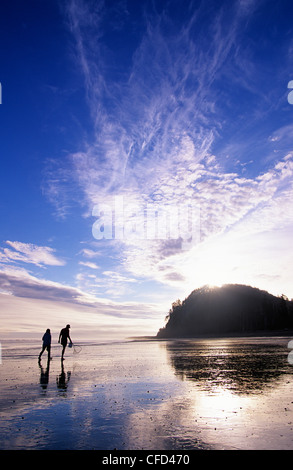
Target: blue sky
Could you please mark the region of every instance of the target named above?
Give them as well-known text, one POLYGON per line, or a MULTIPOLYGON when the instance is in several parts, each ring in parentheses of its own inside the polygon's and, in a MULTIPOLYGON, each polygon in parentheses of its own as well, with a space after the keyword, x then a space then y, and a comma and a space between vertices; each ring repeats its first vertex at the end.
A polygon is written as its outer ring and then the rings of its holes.
POLYGON ((0 25, 2 102, 0 106, 1 159, 0 190, 1 233, 0 242, 0 299, 2 335, 36 335, 48 327, 57 330, 69 321, 77 336, 107 338, 137 334, 155 334, 162 325, 171 303, 178 298, 184 299, 192 290, 205 284, 220 285, 227 282, 249 284, 279 295, 293 296, 292 277, 293 107, 288 100, 288 82, 293 79, 293 3, 285 0, 169 1, 78 1, 13 1, 1 3, 0 25))

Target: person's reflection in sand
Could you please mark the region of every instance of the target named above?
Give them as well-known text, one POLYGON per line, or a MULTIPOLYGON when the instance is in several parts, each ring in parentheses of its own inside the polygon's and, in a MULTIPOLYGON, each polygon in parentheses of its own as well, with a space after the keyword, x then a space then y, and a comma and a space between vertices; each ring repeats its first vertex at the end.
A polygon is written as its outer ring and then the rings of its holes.
POLYGON ((61 360, 61 372, 56 378, 57 387, 60 391, 64 391, 64 393, 67 389, 69 380, 70 380, 71 375, 71 371, 65 373, 64 366, 64 364, 61 360))
POLYGON ((41 371, 40 380, 40 384, 43 390, 46 390, 49 382, 49 378, 50 360, 48 356, 48 358, 46 368, 45 370, 40 361, 38 363, 41 371))

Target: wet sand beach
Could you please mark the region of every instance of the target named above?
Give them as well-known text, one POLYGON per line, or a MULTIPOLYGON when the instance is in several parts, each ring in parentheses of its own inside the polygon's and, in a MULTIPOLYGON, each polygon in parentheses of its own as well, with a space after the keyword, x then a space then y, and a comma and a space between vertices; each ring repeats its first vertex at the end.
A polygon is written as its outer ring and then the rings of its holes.
POLYGON ((80 343, 83 350, 78 354, 67 348, 64 363, 60 361, 61 347, 55 344, 52 349, 53 360, 47 363, 47 353, 43 353, 42 362, 38 364, 39 343, 2 343, 2 363, 0 367, 0 450, 110 450, 114 449, 127 450, 149 449, 164 450, 293 450, 293 367, 288 360, 290 337, 270 337, 266 338, 245 338, 151 341, 132 341, 105 343, 80 343))

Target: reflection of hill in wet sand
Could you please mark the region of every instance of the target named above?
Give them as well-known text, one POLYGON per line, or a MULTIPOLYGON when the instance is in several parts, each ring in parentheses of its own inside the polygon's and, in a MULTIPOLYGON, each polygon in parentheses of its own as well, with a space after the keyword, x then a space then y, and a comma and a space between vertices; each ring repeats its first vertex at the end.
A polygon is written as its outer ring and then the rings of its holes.
POLYGON ((195 341, 189 340, 167 342, 166 347, 175 373, 183 379, 188 379, 197 382, 201 388, 210 391, 216 390, 222 387, 238 394, 244 394, 260 392, 265 388, 272 385, 285 374, 292 376, 292 369, 287 360, 288 351, 286 347, 272 342, 264 342, 257 340, 244 342, 240 340, 228 340, 224 342, 220 340, 195 341))
POLYGON ((209 335, 218 336, 259 332, 266 332, 270 334, 275 330, 293 329, 293 301, 289 301, 285 296, 277 297, 253 287, 241 285, 226 285, 220 288, 211 288, 206 286, 193 291, 183 302, 179 300, 174 302, 166 318, 167 322, 164 328, 160 329, 157 335, 158 338, 171 338, 207 336, 209 335))

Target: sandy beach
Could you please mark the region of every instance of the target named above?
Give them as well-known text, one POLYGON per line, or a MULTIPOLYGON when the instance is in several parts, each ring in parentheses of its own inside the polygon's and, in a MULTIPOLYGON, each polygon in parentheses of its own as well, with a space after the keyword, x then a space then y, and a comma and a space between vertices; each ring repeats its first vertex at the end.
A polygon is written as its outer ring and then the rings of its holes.
POLYGON ((33 342, 2 342, 2 363, 0 367, 0 407, 1 411, 0 432, 0 450, 7 450, 137 450, 141 449, 178 450, 293 450, 293 406, 292 389, 293 367, 288 360, 290 337, 272 337, 268 338, 253 338, 153 341, 133 341, 101 343, 79 343, 83 349, 77 354, 67 348, 64 363, 60 361, 61 347, 55 344, 52 349, 53 360, 48 363, 45 352, 40 365, 38 359, 40 344, 33 342))

